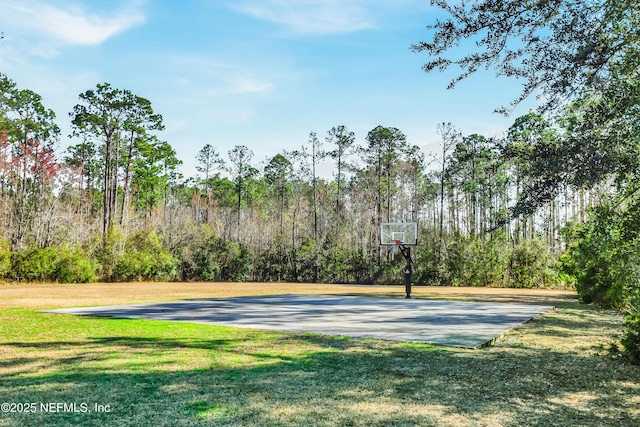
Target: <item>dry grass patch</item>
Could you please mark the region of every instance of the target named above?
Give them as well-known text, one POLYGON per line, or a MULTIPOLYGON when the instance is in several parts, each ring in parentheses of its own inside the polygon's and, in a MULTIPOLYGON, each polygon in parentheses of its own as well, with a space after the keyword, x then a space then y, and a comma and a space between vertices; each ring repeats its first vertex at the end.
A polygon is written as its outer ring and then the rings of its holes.
MULTIPOLYGON (((135 303, 168 301, 184 299, 221 298, 240 296, 290 294, 319 294, 388 297, 404 297, 404 286, 338 285, 291 283, 239 283, 197 282, 193 283, 175 282, 146 282, 144 283, 102 283, 61 285, 57 284, 0 284, 0 309, 15 308, 45 309, 50 308, 108 305, 135 303)), ((415 298, 426 298, 493 302, 555 304, 575 300, 575 292, 550 290, 459 287, 429 287, 415 286, 412 293, 415 298)))

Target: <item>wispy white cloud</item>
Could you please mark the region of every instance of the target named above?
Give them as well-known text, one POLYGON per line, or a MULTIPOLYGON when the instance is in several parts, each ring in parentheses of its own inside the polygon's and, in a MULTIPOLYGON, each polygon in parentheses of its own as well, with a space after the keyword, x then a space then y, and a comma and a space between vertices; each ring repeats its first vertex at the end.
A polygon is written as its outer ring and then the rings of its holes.
MULTIPOLYGON (((22 37, 44 36, 59 43, 86 46, 97 45, 117 34, 145 22, 145 17, 141 10, 141 1, 135 1, 129 2, 121 9, 115 12, 108 13, 98 13, 89 11, 84 7, 69 1, 58 2, 54 4, 37 0, 4 0, 0 17, 0 24, 8 37, 17 33, 22 37)), ((50 46, 47 50, 48 55, 52 54, 50 46)))
POLYGON ((245 94, 268 92, 274 88, 274 84, 265 77, 255 77, 256 73, 243 67, 234 65, 204 56, 181 55, 170 59, 171 69, 180 70, 189 69, 191 74, 190 80, 180 78, 175 82, 185 89, 190 87, 195 91, 202 93, 206 92, 210 96, 221 96, 233 94, 245 94))
POLYGON ((378 1, 350 0, 241 0, 233 5, 235 10, 258 19, 282 25, 295 33, 313 35, 346 34, 376 27, 375 15, 372 11, 378 1))
POLYGON ((238 73, 236 73, 233 77, 231 88, 231 92, 242 93, 256 93, 269 91, 273 86, 271 83, 257 79, 244 76, 238 73))

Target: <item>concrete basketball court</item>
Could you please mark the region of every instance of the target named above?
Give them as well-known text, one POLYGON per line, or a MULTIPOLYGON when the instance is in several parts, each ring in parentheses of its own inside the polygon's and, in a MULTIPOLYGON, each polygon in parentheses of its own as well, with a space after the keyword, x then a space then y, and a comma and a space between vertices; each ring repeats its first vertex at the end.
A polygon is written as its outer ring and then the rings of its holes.
POLYGON ((413 299, 399 299, 320 295, 286 295, 240 297, 219 299, 189 300, 159 303, 47 310, 52 313, 190 322, 194 323, 303 333, 308 332, 321 334, 413 342, 425 342, 442 345, 475 348, 487 344, 511 329, 553 308, 547 305, 503 304, 474 302, 459 302, 413 299))

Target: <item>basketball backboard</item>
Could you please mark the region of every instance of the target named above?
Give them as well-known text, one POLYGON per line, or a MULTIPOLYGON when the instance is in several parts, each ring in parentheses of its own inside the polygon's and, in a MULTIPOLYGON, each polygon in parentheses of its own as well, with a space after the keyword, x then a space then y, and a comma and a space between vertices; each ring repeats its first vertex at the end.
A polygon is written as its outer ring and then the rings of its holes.
POLYGON ((380 245, 396 245, 400 244, 405 245, 417 245, 417 223, 413 222, 406 223, 381 223, 381 234, 380 245))

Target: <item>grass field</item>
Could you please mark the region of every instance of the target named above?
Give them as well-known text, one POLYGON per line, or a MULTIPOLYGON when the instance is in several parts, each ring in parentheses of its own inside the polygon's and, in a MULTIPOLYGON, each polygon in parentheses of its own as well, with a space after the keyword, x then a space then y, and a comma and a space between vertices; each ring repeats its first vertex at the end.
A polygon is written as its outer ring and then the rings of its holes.
POLYGON ((603 354, 600 344, 607 344, 619 333, 622 319, 618 314, 578 304, 570 292, 468 288, 414 288, 414 297, 501 302, 536 302, 557 305, 557 310, 517 328, 491 347, 473 350, 426 345, 263 331, 159 321, 96 318, 40 313, 39 309, 185 299, 285 293, 307 293, 402 296, 402 288, 328 285, 200 283, 138 283, 128 284, 58 285, 0 285, 0 403, 11 412, 0 412, 0 426, 190 426, 194 425, 373 426, 571 426, 640 426, 640 368, 603 354))

